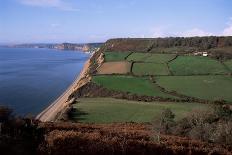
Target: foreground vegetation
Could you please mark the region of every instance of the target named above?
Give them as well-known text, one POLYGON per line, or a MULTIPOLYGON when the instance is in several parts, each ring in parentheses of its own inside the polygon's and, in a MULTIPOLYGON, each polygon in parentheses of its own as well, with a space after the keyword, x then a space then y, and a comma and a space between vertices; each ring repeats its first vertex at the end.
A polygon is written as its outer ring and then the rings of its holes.
POLYGON ((171 110, 164 110, 159 117, 154 117, 158 119, 157 126, 148 124, 128 123, 100 124, 91 124, 56 122, 44 123, 34 120, 31 118, 18 118, 13 116, 11 110, 4 107, 0 107, 0 130, 0 143, 1 155, 22 154, 26 155, 37 154, 49 155, 50 154, 58 154, 62 155, 69 154, 89 155, 102 154, 102 155, 115 154, 119 155, 122 154, 137 155, 144 154, 148 155, 159 154, 172 154, 193 154, 227 154, 231 153, 232 148, 231 146, 232 138, 230 133, 232 132, 231 123, 232 112, 227 108, 221 107, 217 107, 213 113, 194 113, 186 117, 179 119, 175 119, 175 116, 171 110), (192 140, 181 136, 187 136, 198 140, 192 140), (176 134, 180 136, 174 136, 169 134, 176 134), (207 141, 203 143, 201 140, 207 141), (155 128, 153 131, 151 127, 155 128))
POLYGON ((71 119, 72 121, 92 123, 103 123, 126 122, 148 122, 146 123, 152 122, 153 119, 159 116, 164 109, 169 108, 174 112, 176 116, 176 120, 179 120, 184 117, 189 113, 194 110, 200 110, 200 109, 204 110, 212 108, 208 105, 196 103, 186 103, 152 102, 143 102, 123 100, 119 99, 107 98, 80 98, 76 104, 72 105, 73 109, 70 114, 71 119))

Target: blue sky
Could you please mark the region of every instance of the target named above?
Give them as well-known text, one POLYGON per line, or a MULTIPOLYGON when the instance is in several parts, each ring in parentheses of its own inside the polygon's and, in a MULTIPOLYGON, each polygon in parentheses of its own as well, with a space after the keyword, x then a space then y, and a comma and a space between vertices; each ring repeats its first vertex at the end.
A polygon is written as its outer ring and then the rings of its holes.
POLYGON ((232 36, 232 0, 0 0, 0 43, 50 43, 73 42, 79 43, 90 42, 101 42, 111 38, 126 37, 146 37, 191 36, 204 36, 208 35, 227 36, 232 36))

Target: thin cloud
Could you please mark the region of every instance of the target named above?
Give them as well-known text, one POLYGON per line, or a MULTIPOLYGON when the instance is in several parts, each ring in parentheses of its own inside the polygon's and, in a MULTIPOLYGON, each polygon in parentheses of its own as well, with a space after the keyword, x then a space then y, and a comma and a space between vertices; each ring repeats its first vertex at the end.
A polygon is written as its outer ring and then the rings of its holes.
POLYGON ((63 1, 64 0, 20 0, 21 4, 30 6, 43 7, 49 7, 56 8, 63 11, 78 11, 78 9, 73 8, 71 4, 63 1))
POLYGON ((203 36, 212 36, 213 34, 209 32, 207 32, 203 30, 198 28, 194 28, 194 29, 189 30, 182 32, 184 33, 179 33, 179 36, 188 37, 203 36))
POLYGON ((224 29, 222 34, 225 36, 232 36, 232 16, 227 24, 229 26, 224 29))

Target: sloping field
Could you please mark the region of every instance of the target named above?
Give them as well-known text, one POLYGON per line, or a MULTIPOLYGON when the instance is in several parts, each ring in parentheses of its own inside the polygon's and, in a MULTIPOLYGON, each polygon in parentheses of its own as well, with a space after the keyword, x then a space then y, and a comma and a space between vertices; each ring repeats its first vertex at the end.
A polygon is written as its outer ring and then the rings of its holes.
POLYGON ((146 62, 161 63, 166 63, 175 58, 177 56, 174 54, 159 54, 143 53, 133 53, 126 59, 129 61, 142 62, 146 62))
POLYGON ((232 102, 232 78, 228 76, 223 76, 217 75, 219 76, 167 76, 157 77, 156 79, 158 84, 166 89, 170 91, 175 91, 178 93, 184 94, 185 95, 203 99, 212 100, 216 100, 223 99, 227 101, 232 102))
POLYGON ((144 61, 147 62, 162 63, 166 63, 175 58, 177 56, 174 54, 152 54, 144 61))
POLYGON ((136 75, 169 75, 169 71, 167 65, 165 64, 148 63, 147 63, 134 63, 133 65, 132 72, 136 75))
POLYGON ((71 113, 72 120, 81 122, 94 123, 101 123, 124 122, 151 122, 155 117, 160 115, 163 109, 170 108, 175 114, 177 120, 182 118, 192 111, 198 109, 205 110, 210 108, 209 105, 194 103, 172 103, 164 102, 166 103, 158 102, 150 102, 152 103, 132 101, 118 99, 108 98, 80 98, 78 103, 73 105, 75 110, 71 113))
POLYGON ((122 61, 120 62, 109 62, 103 63, 101 67, 98 70, 97 68, 97 73, 100 74, 125 74, 130 73, 131 65, 131 63, 126 61, 122 61))
POLYGON ((129 61, 139 61, 144 62, 147 58, 151 56, 151 54, 149 53, 133 53, 126 59, 129 61))
POLYGON ((230 69, 231 73, 232 71, 232 59, 230 60, 229 60, 223 63, 230 69))
POLYGON ((171 62, 169 64, 171 70, 174 75, 198 75, 217 74, 226 74, 230 72, 219 62, 215 60, 211 59, 207 57, 193 56, 179 56, 178 58, 171 62))
POLYGON ((115 61, 124 61, 125 59, 131 52, 104 52, 104 58, 106 62, 115 61))
POLYGON ((160 91, 160 89, 149 80, 145 78, 143 78, 128 76, 105 76, 101 75, 103 76, 93 76, 93 82, 104 87, 108 89, 117 91, 128 92, 134 94, 142 95, 153 96, 169 98, 177 98, 172 96, 164 93, 160 91))

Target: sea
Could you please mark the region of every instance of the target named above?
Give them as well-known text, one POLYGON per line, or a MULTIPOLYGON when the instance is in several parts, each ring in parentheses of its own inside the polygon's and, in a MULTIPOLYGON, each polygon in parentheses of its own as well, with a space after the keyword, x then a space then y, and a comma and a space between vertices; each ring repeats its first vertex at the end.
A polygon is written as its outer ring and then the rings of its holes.
POLYGON ((28 116, 35 116, 47 107, 67 89, 77 77, 81 71, 83 66, 86 61, 90 56, 90 54, 87 54, 81 51, 64 51, 51 49, 39 48, 4 48, 0 47, 0 106, 6 106, 12 109, 14 115, 23 117, 28 116))

